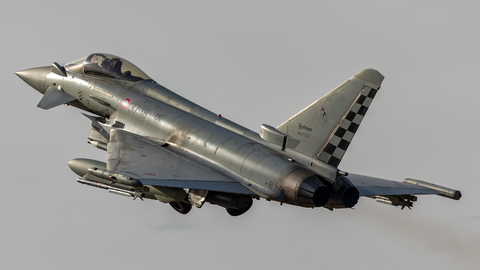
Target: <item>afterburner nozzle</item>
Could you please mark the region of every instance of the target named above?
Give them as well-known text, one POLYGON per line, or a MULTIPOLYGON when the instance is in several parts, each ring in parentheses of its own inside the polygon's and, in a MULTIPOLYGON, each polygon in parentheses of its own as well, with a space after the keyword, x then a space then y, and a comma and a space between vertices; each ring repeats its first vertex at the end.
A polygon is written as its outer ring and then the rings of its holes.
POLYGON ((46 77, 51 71, 51 66, 43 66, 45 67, 40 67, 36 68, 28 69, 16 72, 14 73, 18 76, 24 81, 32 87, 38 91, 43 94, 45 93, 47 88, 46 85, 46 77))
POLYGON ((337 181, 342 184, 335 192, 331 194, 328 204, 332 209, 337 208, 351 208, 355 206, 358 202, 359 198, 359 191, 347 177, 343 176, 338 176, 337 181))
POLYGON ((320 207, 325 205, 329 201, 330 193, 327 187, 323 183, 319 175, 315 175, 315 174, 302 168, 293 168, 293 170, 286 176, 281 184, 281 188, 284 194, 286 203, 288 203, 305 207, 320 207))

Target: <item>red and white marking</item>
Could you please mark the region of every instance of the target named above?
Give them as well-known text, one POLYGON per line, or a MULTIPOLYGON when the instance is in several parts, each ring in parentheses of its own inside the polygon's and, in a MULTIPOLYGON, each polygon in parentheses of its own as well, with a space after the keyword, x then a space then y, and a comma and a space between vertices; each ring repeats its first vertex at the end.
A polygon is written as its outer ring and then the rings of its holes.
POLYGON ((122 103, 122 108, 124 109, 128 107, 130 103, 130 99, 126 98, 128 99, 125 99, 122 103))

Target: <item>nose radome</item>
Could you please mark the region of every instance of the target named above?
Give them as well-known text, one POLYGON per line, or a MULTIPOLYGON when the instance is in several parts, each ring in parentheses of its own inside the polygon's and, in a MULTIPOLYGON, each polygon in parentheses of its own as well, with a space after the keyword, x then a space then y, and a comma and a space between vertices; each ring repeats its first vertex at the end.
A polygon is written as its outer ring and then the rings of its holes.
POLYGON ((24 81, 32 87, 43 94, 45 93, 46 89, 46 77, 51 71, 51 67, 49 66, 43 66, 45 67, 40 67, 36 68, 28 69, 16 72, 14 73, 18 76, 24 81))

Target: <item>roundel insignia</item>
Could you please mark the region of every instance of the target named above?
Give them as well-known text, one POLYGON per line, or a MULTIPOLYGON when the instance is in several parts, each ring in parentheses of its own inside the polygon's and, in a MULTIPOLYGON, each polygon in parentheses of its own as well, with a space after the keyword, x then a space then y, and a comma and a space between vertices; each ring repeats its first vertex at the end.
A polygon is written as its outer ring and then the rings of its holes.
POLYGON ((128 99, 125 99, 122 103, 122 107, 123 109, 127 108, 130 103, 130 99, 126 98, 128 99))

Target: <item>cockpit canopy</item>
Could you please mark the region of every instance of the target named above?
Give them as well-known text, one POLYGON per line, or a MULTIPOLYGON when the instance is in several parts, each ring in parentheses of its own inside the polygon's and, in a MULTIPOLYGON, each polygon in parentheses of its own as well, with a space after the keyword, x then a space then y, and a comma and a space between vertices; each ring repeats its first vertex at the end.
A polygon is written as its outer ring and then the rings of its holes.
POLYGON ((109 54, 95 53, 88 56, 72 62, 65 65, 65 67, 68 71, 80 73, 111 78, 130 81, 134 82, 151 78, 133 64, 125 59, 109 54))

